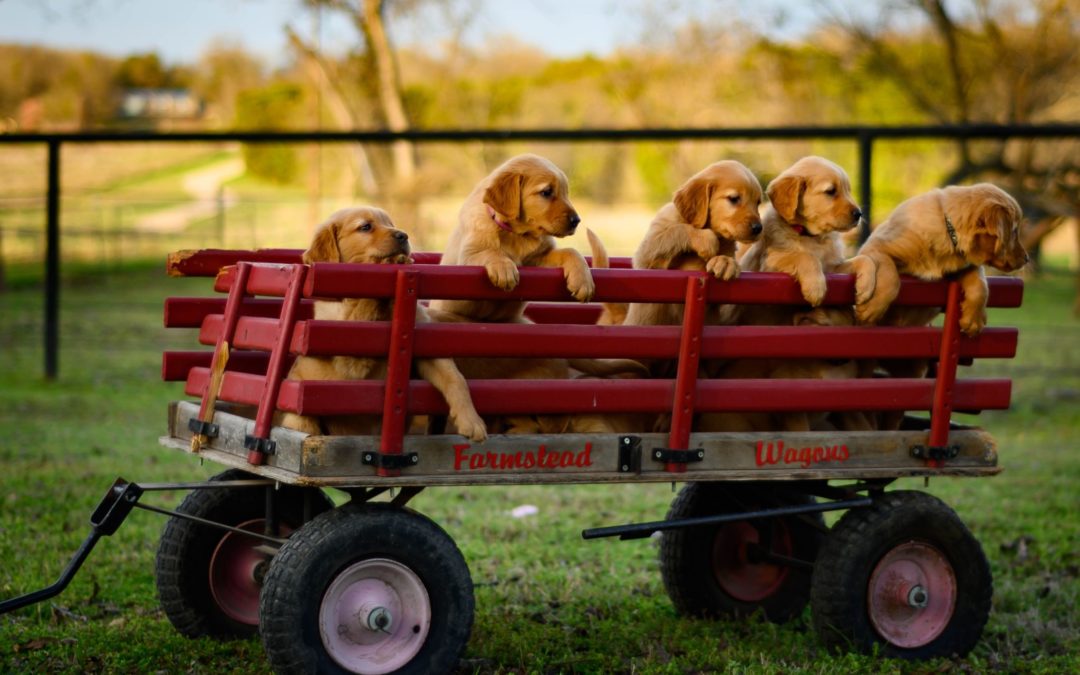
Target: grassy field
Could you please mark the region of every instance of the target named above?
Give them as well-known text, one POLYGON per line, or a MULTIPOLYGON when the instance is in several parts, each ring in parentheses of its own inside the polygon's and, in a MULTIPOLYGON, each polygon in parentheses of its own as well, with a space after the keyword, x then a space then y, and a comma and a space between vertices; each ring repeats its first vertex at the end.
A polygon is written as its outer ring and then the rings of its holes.
MULTIPOLYGON (((583 542, 581 528, 662 517, 673 496, 670 485, 432 489, 411 503, 443 526, 461 546, 476 585, 477 616, 461 672, 946 672, 1077 672, 1080 668, 1080 379, 1080 322, 1070 317, 1072 277, 1054 274, 1028 284, 1024 309, 994 312, 990 323, 1021 326, 1019 354, 1015 361, 977 364, 974 374, 1014 378, 1013 410, 976 419, 998 437, 1004 474, 988 479, 933 480, 927 490, 951 504, 983 543, 996 579, 990 623, 975 651, 963 660, 910 664, 866 656, 826 654, 809 628, 809 613, 779 628, 759 620, 714 622, 678 618, 662 588, 653 540, 583 542), (537 515, 515 520, 509 510, 526 503, 539 507, 537 515)), ((41 382, 41 292, 24 287, 0 296, 0 522, 0 598, 50 585, 88 531, 88 516, 116 475, 140 482, 199 480, 219 469, 156 444, 165 427, 165 402, 181 396, 180 385, 159 382, 160 351, 194 346, 191 333, 161 329, 162 299, 169 295, 202 294, 206 280, 168 279, 156 266, 69 280, 62 298, 61 378, 52 384, 41 382)), ((71 586, 57 598, 0 618, 0 672, 243 673, 266 671, 261 645, 255 640, 226 643, 181 638, 158 608, 153 577, 154 554, 164 518, 136 510, 116 535, 101 542, 71 586)), ((157 493, 142 501, 172 508, 182 493, 157 493)), ((908 481, 902 487, 922 488, 922 481, 908 481)))

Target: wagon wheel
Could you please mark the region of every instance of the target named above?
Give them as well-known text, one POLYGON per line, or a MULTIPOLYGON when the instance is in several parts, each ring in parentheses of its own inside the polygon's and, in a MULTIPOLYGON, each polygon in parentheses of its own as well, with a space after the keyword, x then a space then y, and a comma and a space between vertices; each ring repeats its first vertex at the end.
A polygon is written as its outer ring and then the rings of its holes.
POLYGON ((446 672, 455 667, 468 639, 474 614, 473 584, 466 564, 454 541, 436 524, 418 513, 384 504, 350 504, 318 517, 294 533, 275 558, 267 574, 261 598, 261 635, 270 663, 276 672, 317 673, 419 673, 446 672))
MULTIPOLYGON (((797 616, 809 599, 810 571, 825 529, 820 513, 677 529, 663 532, 660 549, 660 565, 665 588, 677 610, 682 614, 711 617, 748 615, 760 609, 769 621, 780 623, 797 616)), ((689 483, 682 489, 669 510, 668 519, 688 518, 813 503, 813 497, 777 487, 750 483, 689 483)))
POLYGON ((992 581, 989 565, 980 545, 952 509, 932 495, 911 491, 895 491, 875 500, 871 506, 850 511, 834 526, 823 547, 814 571, 811 596, 814 627, 819 636, 829 646, 870 652, 878 644, 884 655, 916 659, 968 654, 978 640, 990 612, 992 581))
MULTIPOLYGON (((179 632, 188 637, 208 636, 223 639, 251 637, 257 633, 259 591, 268 556, 262 547, 266 541, 172 516, 167 522, 160 540, 156 561, 156 580, 162 608, 170 621, 179 632)), ((178 512, 251 531, 263 532, 265 524, 265 491, 260 487, 193 489, 177 508, 178 512)), ((274 507, 280 535, 285 535, 303 524, 305 489, 284 486, 274 492, 274 507)), ((311 490, 311 516, 333 508, 332 503, 322 492, 311 490)), ((236 468, 212 477, 211 481, 244 480, 254 477, 236 468)))

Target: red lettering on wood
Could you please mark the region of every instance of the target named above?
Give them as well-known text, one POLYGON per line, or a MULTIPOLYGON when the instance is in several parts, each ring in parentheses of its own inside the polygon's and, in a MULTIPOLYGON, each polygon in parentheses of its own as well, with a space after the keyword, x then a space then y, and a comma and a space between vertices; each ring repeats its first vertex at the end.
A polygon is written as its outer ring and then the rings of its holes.
POLYGON ((546 445, 541 445, 535 450, 523 450, 504 452, 487 451, 470 453, 466 452, 472 447, 468 444, 454 444, 454 471, 487 469, 504 471, 526 469, 587 468, 593 465, 591 455, 592 447, 591 443, 586 443, 584 449, 580 450, 549 451, 546 445))
POLYGON ((773 442, 767 442, 760 440, 756 443, 755 456, 755 462, 758 467, 781 464, 797 464, 804 468, 808 468, 815 464, 830 462, 846 462, 850 457, 850 452, 846 445, 822 446, 811 446, 799 448, 791 447, 785 448, 783 441, 773 442))

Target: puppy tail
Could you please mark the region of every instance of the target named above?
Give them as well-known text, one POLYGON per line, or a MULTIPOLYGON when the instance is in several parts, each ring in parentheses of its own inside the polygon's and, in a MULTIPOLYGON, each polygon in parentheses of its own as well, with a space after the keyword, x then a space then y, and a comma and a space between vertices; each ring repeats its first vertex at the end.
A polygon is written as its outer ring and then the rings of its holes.
POLYGON ((599 377, 609 377, 622 374, 633 374, 647 376, 650 372, 645 365, 635 360, 629 359, 599 359, 578 358, 567 360, 570 367, 587 375, 599 377))
MULTIPOLYGON (((586 227, 586 232, 592 255, 592 268, 597 269, 605 269, 610 267, 610 261, 605 247, 597 235, 586 227)), ((603 312, 597 322, 598 325, 621 325, 625 320, 628 309, 628 303, 603 303, 603 312)))

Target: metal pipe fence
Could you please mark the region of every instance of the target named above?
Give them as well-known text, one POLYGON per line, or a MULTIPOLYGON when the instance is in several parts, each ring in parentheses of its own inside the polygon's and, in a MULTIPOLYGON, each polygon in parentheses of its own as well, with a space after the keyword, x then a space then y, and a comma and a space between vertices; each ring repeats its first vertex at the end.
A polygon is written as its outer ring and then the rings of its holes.
POLYGON ((1080 138, 1080 124, 1056 123, 1032 125, 999 125, 995 124, 873 126, 866 125, 717 128, 424 130, 398 132, 372 131, 320 131, 128 132, 104 131, 92 132, 0 134, 0 146, 11 144, 43 145, 47 148, 46 199, 45 303, 44 334, 46 379, 54 379, 58 376, 61 204, 61 150, 64 145, 95 143, 189 143, 193 142, 290 143, 363 143, 387 145, 401 140, 417 143, 518 142, 607 142, 747 140, 751 141, 846 140, 857 144, 859 199, 865 218, 864 229, 872 219, 872 178, 874 145, 877 141, 906 139, 975 140, 1080 138))

